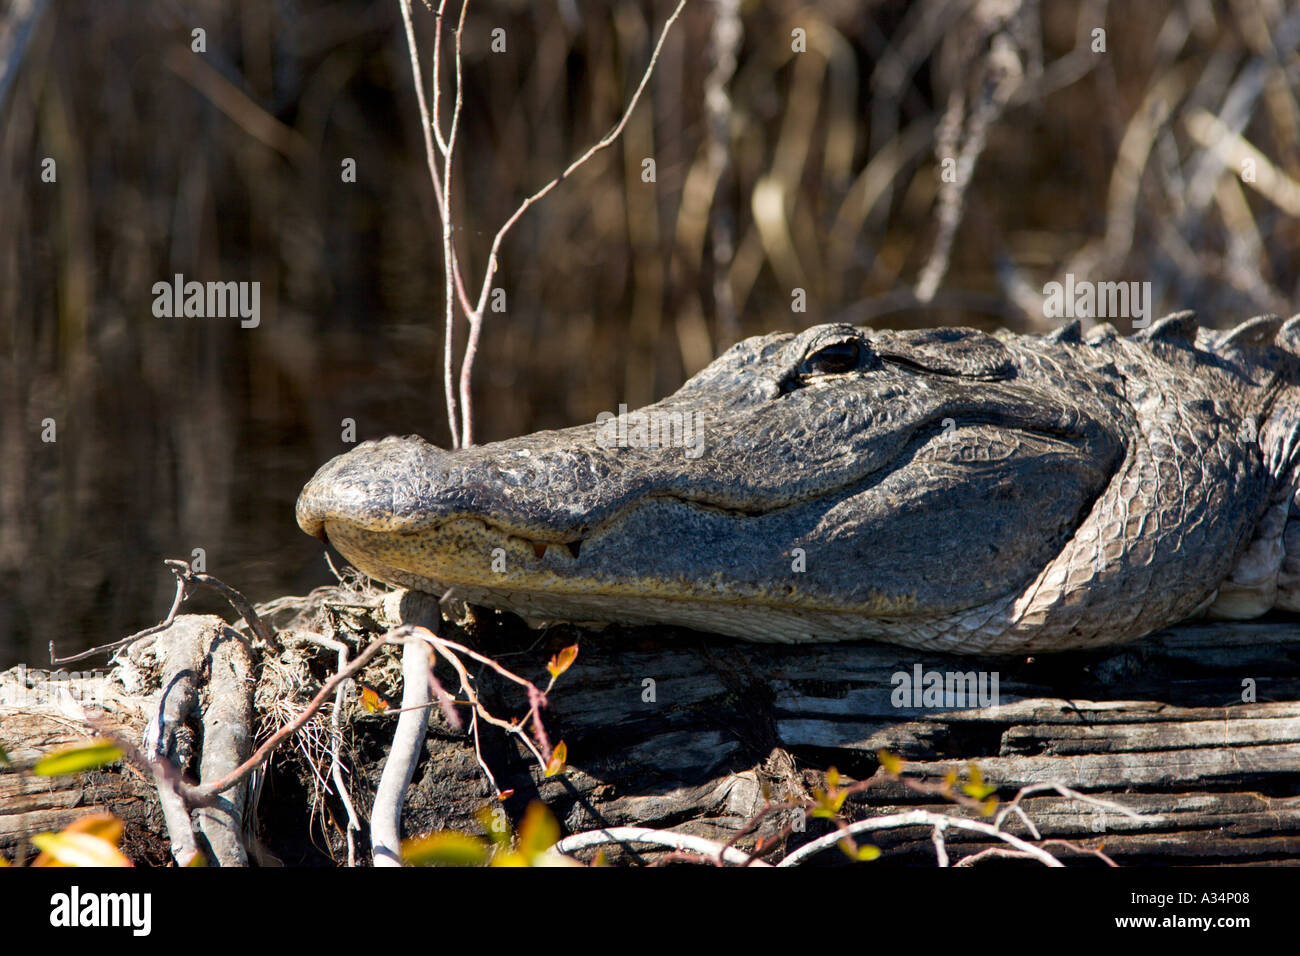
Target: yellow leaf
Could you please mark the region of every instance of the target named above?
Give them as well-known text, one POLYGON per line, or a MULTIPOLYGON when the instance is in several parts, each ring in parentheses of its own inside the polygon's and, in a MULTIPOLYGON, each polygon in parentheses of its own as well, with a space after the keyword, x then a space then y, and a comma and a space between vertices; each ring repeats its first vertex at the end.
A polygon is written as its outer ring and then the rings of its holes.
POLYGON ((361 697, 361 702, 363 707, 367 712, 372 714, 385 712, 390 709, 389 703, 380 698, 374 689, 367 687, 363 687, 361 697))
POLYGON ((965 785, 961 788, 963 793, 977 800, 983 800, 990 795, 995 792, 997 788, 989 785, 978 785, 974 783, 970 783, 965 785))
POLYGON ((902 761, 897 755, 885 749, 880 749, 877 754, 880 763, 887 773, 898 775, 902 773, 902 761))
POLYGON ((535 862, 539 856, 549 849, 559 840, 560 834, 559 825, 547 807, 539 801, 533 801, 527 810, 519 832, 519 853, 531 864, 535 862))
MULTIPOLYGON (((110 813, 97 813, 80 818, 65 828, 61 833, 83 833, 103 840, 114 846, 120 846, 123 830, 122 822, 110 813)), ((69 865, 60 862, 48 853, 40 853, 31 865, 40 867, 69 865)))
POLYGON ((32 770, 35 775, 50 776, 84 772, 114 763, 121 759, 123 752, 112 740, 100 739, 83 744, 59 750, 44 757, 36 763, 32 770))
POLYGON ((549 777, 557 775, 564 769, 567 758, 567 747, 564 741, 560 741, 553 750, 550 760, 547 765, 544 776, 549 777))
POLYGON ((32 843, 52 860, 52 865, 79 867, 132 867, 131 862, 115 847, 107 841, 89 834, 64 831, 60 833, 43 833, 32 836, 32 843))
POLYGON ((490 851, 487 842, 477 837, 455 831, 440 831, 406 840, 401 843, 401 857, 404 863, 414 866, 480 866, 487 860, 490 851))
POLYGON ((552 657, 546 668, 553 678, 557 678, 570 668, 578 654, 579 646, 575 644, 563 649, 552 657))
POLYGON ((93 814, 80 818, 66 827, 62 832, 67 833, 71 832, 86 833, 107 841, 116 846, 120 846, 123 833, 123 822, 112 814, 107 812, 93 814))
POLYGON ((881 854, 880 849, 872 844, 858 845, 849 837, 845 837, 836 844, 842 852, 852 860, 865 862, 877 859, 881 854))

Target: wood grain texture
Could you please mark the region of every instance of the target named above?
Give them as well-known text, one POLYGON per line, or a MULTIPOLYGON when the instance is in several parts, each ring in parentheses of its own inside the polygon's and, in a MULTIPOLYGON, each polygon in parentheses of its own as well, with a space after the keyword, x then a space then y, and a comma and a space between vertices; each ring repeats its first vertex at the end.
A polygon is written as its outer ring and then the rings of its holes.
MULTIPOLYGON (((904 759, 905 777, 932 780, 975 763, 1005 802, 1027 784, 1055 783, 1123 805, 1141 815, 1136 820, 1051 793, 1026 797, 1023 806, 1044 837, 1099 848, 1121 864, 1286 864, 1300 861, 1300 627, 1288 620, 1187 625, 1121 648, 1033 658, 954 658, 871 644, 782 647, 750 644, 666 628, 586 630, 559 625, 539 633, 490 614, 464 637, 524 676, 540 680, 550 653, 577 640, 581 653, 551 694, 545 722, 552 741, 565 740, 571 765, 563 775, 544 780, 517 745, 492 731, 484 736, 484 754, 502 787, 516 790, 505 807, 516 818, 533 798, 543 798, 569 832, 616 825, 651 825, 725 840, 770 799, 806 799, 833 765, 850 779, 874 781, 846 807, 851 819, 923 807, 966 816, 972 812, 903 785, 879 771, 877 750, 888 749, 904 759), (998 706, 960 709, 894 707, 895 675, 912 673, 918 663, 924 671, 997 671, 998 706)), ((10 857, 21 833, 59 827, 91 806, 108 806, 124 818, 143 857, 166 843, 146 780, 131 769, 48 781, 0 773, 0 845, 10 857)), ((448 826, 478 831, 476 812, 494 803, 466 738, 436 712, 405 810, 408 835, 448 826)), ((270 853, 288 863, 310 861, 312 841, 338 850, 338 827, 313 828, 307 799, 294 807, 289 795, 305 788, 303 773, 286 756, 263 791, 279 793, 262 836, 270 853)), ((79 737, 75 721, 47 707, 0 708, 0 742, 17 764, 79 737)), ((358 810, 366 812, 392 730, 392 719, 358 713, 350 717, 348 758, 358 810)), ((887 852, 877 864, 934 862, 929 829, 913 828, 872 837, 887 852)), ((498 714, 523 713, 517 690, 484 671, 480 691, 498 714)), ((119 689, 110 712, 128 734, 142 727, 147 700, 119 689)), ((989 845, 979 834, 949 831, 949 849, 954 861, 989 845)), ((364 680, 388 692, 394 661, 380 656, 364 680)), ((417 621, 432 610, 413 594, 404 601, 402 617, 417 621)), ((785 843, 788 850, 825 829, 815 822, 785 843)), ((1094 866, 1097 860, 1056 848, 1067 862, 1094 866)), ((1026 837, 1024 824, 1011 820, 1006 829, 1026 837)), ((775 833, 775 818, 756 833, 775 833)), ((326 795, 327 819, 336 804, 326 795)))

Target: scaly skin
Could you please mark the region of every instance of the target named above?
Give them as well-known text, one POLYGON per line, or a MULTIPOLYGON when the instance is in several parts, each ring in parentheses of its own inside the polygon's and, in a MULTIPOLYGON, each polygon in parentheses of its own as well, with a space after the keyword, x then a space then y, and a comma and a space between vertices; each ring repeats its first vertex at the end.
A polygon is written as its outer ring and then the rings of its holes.
POLYGON ((1070 650, 1128 641, 1208 608, 1221 616, 1252 617, 1274 606, 1300 611, 1300 320, 1254 319, 1228 334, 1203 330, 1184 312, 1126 340, 1104 325, 1082 340, 1076 323, 1047 337, 991 335, 963 328, 894 333, 833 324, 742 341, 646 414, 695 416, 704 447, 620 447, 600 422, 447 453, 413 436, 365 443, 324 465, 299 496, 297 521, 374 578, 435 593, 453 588, 469 601, 541 618, 673 624, 755 640, 799 642, 871 638, 927 649, 981 653, 1070 650))

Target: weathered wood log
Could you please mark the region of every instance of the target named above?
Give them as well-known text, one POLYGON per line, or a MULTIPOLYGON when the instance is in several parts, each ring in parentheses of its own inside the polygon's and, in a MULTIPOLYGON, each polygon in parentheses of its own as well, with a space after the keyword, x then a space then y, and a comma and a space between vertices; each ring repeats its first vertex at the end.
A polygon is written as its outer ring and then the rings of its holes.
MULTIPOLYGON (((1082 848, 1099 848, 1118 863, 1289 863, 1300 861, 1300 627, 1293 620, 1189 625, 1117 649, 1033 658, 956 658, 873 644, 757 645, 666 628, 586 630, 565 625, 533 631, 509 616, 480 610, 456 637, 544 686, 546 660, 560 647, 578 642, 579 658, 550 694, 544 722, 551 740, 567 743, 569 769, 547 780, 519 744, 492 728, 483 729, 482 755, 503 789, 514 789, 504 808, 516 818, 533 798, 545 801, 568 832, 623 825, 657 826, 726 841, 766 803, 807 799, 833 765, 849 780, 872 780, 845 808, 850 820, 920 807, 966 817, 976 814, 931 792, 919 792, 881 770, 877 751, 888 750, 904 759, 904 777, 934 781, 974 763, 1004 802, 1028 785, 1052 783, 1135 810, 1136 818, 1050 792, 1025 797, 1022 806, 1045 840, 1067 840, 1082 848), (993 707, 952 699, 918 707, 908 682, 951 673, 997 683, 993 707)), ((286 655, 263 663, 257 700, 264 733, 313 694, 338 664, 327 650, 298 639, 303 631, 327 632, 356 648, 398 620, 435 624, 437 605, 420 594, 368 596, 324 590, 280 628, 286 655)), ((22 834, 60 826, 90 805, 107 806, 128 822, 128 852, 160 862, 167 843, 145 776, 125 767, 77 778, 45 780, 0 774, 0 845, 10 857, 22 834)), ((262 858, 292 864, 342 858, 344 809, 327 787, 319 724, 314 744, 283 748, 274 760, 258 812, 262 858)), ((495 803, 467 735, 436 712, 406 805, 407 834, 448 827, 479 832, 478 812, 495 803)), ((348 707, 343 755, 357 809, 366 813, 393 728, 393 718, 348 707)), ((17 710, 0 706, 0 743, 18 763, 85 733, 67 714, 47 705, 17 710)), ((934 863, 929 826, 864 836, 885 850, 883 862, 934 863)), ((108 717, 136 739, 157 689, 143 686, 133 694, 117 683, 108 717)), ((479 692, 497 716, 519 716, 527 709, 517 686, 475 666, 479 692)), ((400 696, 397 651, 384 650, 360 678, 393 702, 400 696)), ((981 834, 949 831, 946 839, 953 861, 991 845, 981 834)), ((737 844, 744 849, 773 836, 794 817, 776 813, 737 844)), ((769 846, 778 856, 827 828, 812 823, 769 846)), ((1051 851, 1071 863, 1096 864, 1057 845, 1051 851)), ((451 690, 457 686, 452 671, 440 664, 437 677, 451 690)), ((1028 828, 1013 817, 1004 828, 1028 839, 1028 828)))

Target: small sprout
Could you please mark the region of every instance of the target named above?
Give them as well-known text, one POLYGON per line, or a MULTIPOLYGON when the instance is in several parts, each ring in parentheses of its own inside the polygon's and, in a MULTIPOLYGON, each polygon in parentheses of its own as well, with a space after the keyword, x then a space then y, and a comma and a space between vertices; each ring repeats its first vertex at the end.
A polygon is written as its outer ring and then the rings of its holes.
POLYGON ((848 790, 840 790, 841 777, 836 767, 830 767, 826 773, 826 779, 829 790, 814 789, 814 800, 816 805, 811 814, 814 818, 833 819, 837 818, 843 805, 849 794, 848 790))
POLYGON ((886 773, 896 776, 901 775, 902 771, 902 762, 899 756, 885 749, 881 749, 877 753, 880 764, 886 773))
POLYGON ((62 749, 48 755, 37 762, 32 770, 35 775, 50 776, 85 772, 117 762, 122 758, 123 752, 114 741, 107 739, 98 739, 89 743, 62 749))
POLYGON ((545 777, 551 777, 556 775, 564 770, 567 758, 567 746, 564 741, 560 741, 554 748, 550 759, 547 764, 545 772, 545 777))
POLYGON ((820 789, 814 789, 815 808, 810 812, 814 818, 829 819, 837 819, 848 794, 847 790, 835 790, 828 794, 820 789))
POLYGON ((361 703, 363 707, 368 713, 375 714, 384 712, 390 709, 390 705, 385 701, 379 697, 378 693, 373 689, 369 687, 363 687, 361 695, 361 703))
POLYGON ((557 678, 567 671, 577 658, 579 646, 575 644, 567 647, 560 651, 551 658, 547 665, 547 669, 553 679, 557 678))
POLYGON ((996 787, 985 783, 982 774, 977 765, 969 763, 970 782, 962 786, 962 792, 978 801, 983 801, 992 794, 996 792, 996 787))

